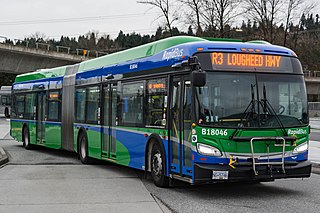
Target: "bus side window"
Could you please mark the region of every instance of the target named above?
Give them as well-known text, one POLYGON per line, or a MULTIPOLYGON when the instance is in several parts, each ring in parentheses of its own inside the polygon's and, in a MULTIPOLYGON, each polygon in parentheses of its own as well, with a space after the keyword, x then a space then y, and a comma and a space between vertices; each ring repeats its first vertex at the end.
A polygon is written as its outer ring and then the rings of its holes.
POLYGON ((84 88, 78 88, 80 89, 76 89, 75 96, 75 106, 76 110, 75 111, 75 118, 76 122, 84 123, 85 121, 85 112, 86 94, 86 89, 84 88))
POLYGON ((35 116, 34 115, 34 108, 36 105, 36 94, 34 93, 29 93, 25 95, 25 106, 24 119, 26 119, 33 120, 35 116))
POLYGON ((51 91, 49 92, 48 103, 48 120, 51 121, 59 121, 61 120, 60 111, 60 107, 61 103, 59 91, 51 91))
POLYGON ((16 117, 19 118, 24 118, 24 114, 25 106, 24 101, 25 103, 25 95, 17 95, 16 98, 16 105, 15 103, 16 111, 16 117))
POLYGON ((86 122, 89 123, 98 124, 98 120, 100 112, 100 87, 96 86, 92 87, 88 87, 87 89, 86 108, 86 122))
POLYGON ((149 80, 147 84, 147 100, 146 121, 146 125, 149 126, 153 126, 162 127, 166 125, 166 118, 167 96, 167 79, 163 78, 161 79, 153 80, 149 80))
POLYGON ((122 104, 121 114, 120 125, 129 126, 142 126, 143 122, 143 114, 144 86, 144 82, 136 82, 134 83, 123 83, 122 86, 121 102, 122 104))

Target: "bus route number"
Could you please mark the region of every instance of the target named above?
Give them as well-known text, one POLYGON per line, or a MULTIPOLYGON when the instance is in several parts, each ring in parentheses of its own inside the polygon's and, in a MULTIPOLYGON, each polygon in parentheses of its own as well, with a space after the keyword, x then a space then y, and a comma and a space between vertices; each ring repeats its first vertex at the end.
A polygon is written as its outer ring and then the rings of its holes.
POLYGON ((227 136, 227 129, 224 130, 220 129, 221 130, 217 129, 204 129, 203 127, 202 131, 202 135, 210 135, 214 136, 215 135, 220 136, 218 135, 223 136, 227 136))

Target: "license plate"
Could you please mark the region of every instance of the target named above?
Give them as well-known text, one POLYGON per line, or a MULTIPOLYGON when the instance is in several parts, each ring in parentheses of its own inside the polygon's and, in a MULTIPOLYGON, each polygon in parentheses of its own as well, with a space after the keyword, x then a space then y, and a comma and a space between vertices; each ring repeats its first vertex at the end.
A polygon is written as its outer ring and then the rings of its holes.
POLYGON ((212 178, 214 180, 227 180, 228 178, 228 171, 213 171, 212 178))

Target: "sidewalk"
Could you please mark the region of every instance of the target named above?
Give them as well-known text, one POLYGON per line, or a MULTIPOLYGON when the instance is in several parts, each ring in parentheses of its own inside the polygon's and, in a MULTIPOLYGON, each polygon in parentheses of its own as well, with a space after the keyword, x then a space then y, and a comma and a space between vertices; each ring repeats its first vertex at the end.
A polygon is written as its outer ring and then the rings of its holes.
MULTIPOLYGON (((167 211, 167 208, 157 201, 146 188, 134 170, 114 165, 86 165, 69 163, 60 165, 59 163, 39 165, 40 164, 14 164, 14 160, 21 158, 21 160, 28 160, 28 154, 21 155, 17 153, 22 151, 12 149, 8 152, 17 159, 9 159, 12 162, 1 168, 2 159, 8 160, 1 146, 6 147, 6 140, 9 130, 9 121, 1 116, 0 131, 0 190, 2 195, 6 195, 0 198, 0 212, 49 212, 68 212, 104 212, 106 208, 111 212, 150 212, 159 213, 167 211)), ((42 154, 44 158, 41 157, 41 152, 37 152, 37 159, 50 162, 49 157, 54 158, 55 155, 51 155, 42 154)), ((65 161, 58 159, 58 161, 64 163, 65 161)))
MULTIPOLYGON (((0 139, 2 139, 7 135, 10 130, 10 126, 9 125, 5 123, 3 125, 1 122, 0 127, 0 139)), ((0 144, 0 166, 8 162, 8 158, 5 152, 1 146, 0 144)), ((0 114, 0 118, 4 117, 4 115, 0 114)))
POLYGON ((315 129, 320 130, 320 117, 313 117, 315 118, 310 118, 310 125, 312 129, 315 129))

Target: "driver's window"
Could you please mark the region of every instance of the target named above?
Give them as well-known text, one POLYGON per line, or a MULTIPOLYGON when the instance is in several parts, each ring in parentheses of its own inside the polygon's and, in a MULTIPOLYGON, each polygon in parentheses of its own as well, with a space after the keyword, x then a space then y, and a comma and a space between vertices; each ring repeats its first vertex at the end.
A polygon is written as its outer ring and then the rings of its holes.
POLYGON ((147 104, 146 121, 146 125, 149 126, 153 126, 157 127, 164 128, 166 124, 167 99, 167 79, 165 78, 160 78, 162 79, 149 80, 147 83, 147 104))

